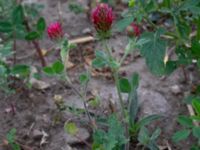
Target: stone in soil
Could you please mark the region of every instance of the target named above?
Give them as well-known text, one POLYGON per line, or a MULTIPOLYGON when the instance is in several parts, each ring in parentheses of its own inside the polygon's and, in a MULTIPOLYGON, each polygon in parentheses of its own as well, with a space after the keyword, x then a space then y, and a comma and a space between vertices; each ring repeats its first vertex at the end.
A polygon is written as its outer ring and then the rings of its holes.
POLYGON ((181 90, 180 86, 178 85, 174 85, 171 87, 171 91, 174 95, 178 95, 182 93, 181 90))
POLYGON ((170 115, 170 113, 171 107, 165 97, 163 96, 158 92, 151 90, 143 89, 139 89, 138 92, 138 98, 140 106, 139 117, 140 118, 142 118, 146 116, 156 114, 161 115, 166 117, 170 115))
POLYGON ((37 140, 41 140, 42 136, 43 138, 43 133, 39 130, 38 129, 34 129, 32 133, 32 135, 33 139, 37 140))

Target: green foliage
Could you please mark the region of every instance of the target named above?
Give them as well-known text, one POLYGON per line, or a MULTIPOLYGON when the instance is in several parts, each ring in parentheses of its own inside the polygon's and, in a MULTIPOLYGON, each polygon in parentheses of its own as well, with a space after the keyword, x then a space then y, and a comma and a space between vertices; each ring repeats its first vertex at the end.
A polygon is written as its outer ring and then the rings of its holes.
POLYGON ((129 7, 134 7, 135 3, 135 0, 129 0, 129 7))
POLYGON ((15 76, 22 77, 20 78, 25 77, 29 76, 30 72, 30 67, 26 65, 20 65, 18 64, 16 65, 12 67, 11 66, 10 74, 15 76))
POLYGON ((8 43, 3 43, 0 47, 0 89, 4 91, 5 93, 10 94, 15 91, 12 90, 9 85, 10 85, 14 82, 13 81, 11 77, 14 77, 22 80, 23 81, 27 81, 26 79, 29 77, 30 73, 30 67, 26 65, 18 64, 11 66, 7 63, 7 59, 13 54, 12 50, 12 46, 13 42, 6 42, 8 43))
POLYGON ((122 31, 129 25, 133 22, 134 18, 133 16, 128 16, 126 17, 125 17, 116 23, 116 25, 115 25, 118 31, 122 31))
POLYGON ((129 120, 129 124, 131 128, 135 122, 136 116, 137 116, 138 108, 138 104, 137 89, 139 85, 139 76, 136 72, 134 75, 133 73, 131 80, 130 78, 131 91, 129 92, 128 99, 129 104, 128 108, 129 120))
POLYGON ((16 25, 21 25, 22 24, 24 20, 24 16, 23 7, 22 5, 18 5, 13 9, 12 16, 13 25, 18 26, 16 25))
POLYGON ((61 61, 57 61, 55 62, 50 66, 44 67, 43 70, 46 74, 51 76, 52 75, 58 75, 62 74, 64 70, 64 66, 63 63, 59 62, 61 61))
MULTIPOLYGON (((193 116, 179 116, 178 119, 179 124, 183 126, 183 129, 178 131, 172 136, 172 140, 175 142, 179 142, 183 140, 186 140, 191 135, 197 139, 199 142, 200 138, 200 127, 194 125, 193 122, 194 121, 200 122, 200 99, 194 97, 193 99, 192 97, 192 105, 195 111, 195 115, 193 116)), ((194 149, 194 150, 200 146, 196 146, 194 145, 191 149, 191 150, 194 149)))
POLYGON ((44 18, 42 17, 40 18, 39 19, 37 23, 37 30, 40 32, 44 32, 46 28, 46 23, 44 18))
POLYGON ((123 14, 123 19, 116 23, 116 26, 119 31, 123 31, 131 22, 139 23, 143 20, 152 28, 153 32, 146 32, 141 36, 139 40, 145 40, 146 42, 140 45, 139 48, 143 57, 145 58, 147 65, 152 73, 158 75, 170 74, 178 67, 182 65, 187 65, 191 64, 193 59, 199 60, 199 50, 200 28, 200 15, 199 11, 200 7, 200 2, 193 0, 178 1, 165 0, 161 1, 149 0, 140 0, 142 1, 129 0, 129 11, 123 14), (176 53, 178 57, 177 60, 169 60, 164 63, 164 59, 166 54, 166 44, 176 46, 176 53), (160 32, 160 25, 156 24, 156 21, 159 21, 159 17, 154 16, 156 15, 160 16, 161 19, 166 17, 172 21, 171 27, 170 28, 162 26, 166 32, 160 32), (191 34, 194 30, 194 29, 198 32, 191 38, 191 34), (166 35, 171 38, 162 38, 166 35), (187 45, 191 43, 191 47, 187 45), (192 27, 194 28, 192 31, 192 27))
POLYGON ((93 140, 92 150, 121 150, 122 148, 128 141, 124 135, 125 131, 123 126, 122 125, 118 120, 116 117, 117 116, 111 115, 113 116, 110 116, 107 122, 108 124, 108 130, 107 132, 103 131, 105 130, 97 129, 93 135, 93 140))
POLYGON ((14 128, 12 129, 7 133, 6 137, 8 142, 11 146, 12 148, 12 150, 21 150, 20 146, 17 144, 15 140, 16 140, 16 129, 14 128))
POLYGON ((188 138, 189 134, 190 136, 191 131, 187 129, 186 130, 182 130, 177 132, 173 135, 172 139, 174 142, 178 142, 182 140, 186 140, 184 139, 188 138))
POLYGON ((44 18, 42 17, 38 19, 37 23, 36 27, 37 26, 36 30, 28 33, 25 37, 26 40, 30 41, 35 40, 41 38, 43 34, 45 31, 46 27, 46 23, 44 18))
POLYGON ((115 69, 119 68, 119 63, 113 58, 109 56, 108 55, 106 52, 100 50, 96 50, 95 53, 96 58, 93 60, 92 65, 93 67, 98 68, 109 67, 113 69, 115 69))
POLYGON ((192 119, 188 117, 184 116, 179 116, 178 119, 179 124, 181 124, 183 126, 188 127, 192 127, 193 125, 192 119))
POLYGON ((35 31, 31 31, 33 32, 28 33, 25 38, 27 40, 31 41, 39 38, 40 36, 41 35, 37 32, 35 31))
POLYGON ((79 76, 79 80, 81 84, 81 85, 85 85, 89 82, 90 78, 90 76, 88 72, 84 73, 83 73, 79 76))
POLYGON ((66 122, 64 126, 65 132, 71 135, 76 135, 78 131, 78 129, 75 123, 72 122, 68 123, 66 122))
POLYGON ((74 3, 75 2, 70 2, 68 8, 69 6, 70 11, 74 12, 75 14, 79 14, 83 12, 84 12, 84 7, 83 9, 82 5, 74 3))
POLYGON ((194 107, 196 114, 197 112, 197 116, 200 116, 200 99, 193 99, 192 103, 193 109, 194 107))
POLYGON ((126 93, 132 92, 131 91, 131 86, 128 79, 124 78, 121 78, 119 81, 120 88, 121 92, 126 93))
POLYGON ((150 115, 146 117, 145 117, 140 120, 136 122, 132 123, 129 130, 130 130, 130 133, 132 137, 137 137, 138 134, 141 128, 146 126, 153 122, 154 121, 160 119, 160 116, 158 115, 150 115))
POLYGON ((146 40, 149 41, 142 45, 141 49, 141 53, 143 57, 144 56, 146 60, 146 63, 149 68, 152 72, 153 73, 157 75, 163 75, 165 73, 165 69, 164 60, 166 48, 166 42, 164 40, 160 39, 160 37, 163 33, 163 31, 162 30, 158 30, 155 34, 153 33, 144 33, 141 38, 146 40))
POLYGON ((141 127, 138 137, 138 140, 140 143, 141 144, 145 147, 149 148, 151 150, 159 150, 158 145, 157 147, 156 141, 158 138, 161 132, 161 130, 159 128, 154 131, 150 137, 150 135, 148 129, 144 127, 141 127))
POLYGON ((8 21, 0 21, 0 32, 7 33, 11 32, 12 30, 12 24, 8 21))

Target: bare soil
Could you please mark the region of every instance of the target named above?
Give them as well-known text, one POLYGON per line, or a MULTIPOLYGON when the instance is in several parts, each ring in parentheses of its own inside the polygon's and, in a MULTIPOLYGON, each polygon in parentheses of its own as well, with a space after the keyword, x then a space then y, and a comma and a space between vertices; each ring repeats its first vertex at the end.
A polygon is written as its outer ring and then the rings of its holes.
MULTIPOLYGON (((4 140, 8 131, 13 128, 17 128, 17 142, 28 147, 29 148, 24 147, 24 150, 68 150, 67 146, 69 145, 63 128, 65 121, 70 119, 76 121, 81 128, 85 128, 90 134, 92 129, 87 124, 87 119, 84 115, 80 118, 67 111, 63 112, 58 111, 54 101, 54 95, 62 95, 66 104, 78 108, 83 108, 83 104, 73 93, 69 87, 56 79, 52 79, 42 75, 42 80, 50 84, 49 88, 42 90, 22 88, 14 94, 6 96, 2 93, 0 95, 0 142, 4 140), (41 145, 41 137, 38 138, 34 135, 36 130, 43 131, 48 134, 46 142, 41 145), (15 114, 6 111, 13 107, 15 110, 15 114), (58 121, 55 120, 59 117, 58 121)), ((162 130, 162 134, 159 140, 159 145, 166 146, 168 142, 173 150, 188 150, 190 145, 192 144, 192 139, 186 142, 176 145, 171 141, 171 137, 174 132, 180 128, 176 121, 177 116, 180 114, 188 114, 188 110, 182 100, 192 86, 198 84, 197 73, 194 71, 193 66, 186 70, 189 79, 186 83, 185 81, 182 70, 178 69, 168 77, 157 77, 151 74, 146 66, 144 59, 143 59, 137 55, 139 57, 129 57, 121 70, 122 74, 129 76, 134 72, 139 73, 141 79, 139 91, 142 91, 143 89, 160 93, 166 100, 171 110, 165 114, 165 118, 161 121, 158 121, 155 127, 159 126, 162 130), (178 85, 181 89, 181 93, 176 95, 170 88, 175 85, 178 85)), ((69 1, 61 0, 61 6, 64 30, 69 38, 70 39, 81 37, 95 33, 85 13, 77 14, 72 13, 68 8, 69 1), (91 33, 87 34, 82 33, 86 29, 91 30, 91 33)), ((102 97, 101 107, 96 110, 92 109, 90 111, 99 114, 107 114, 110 112, 108 104, 110 99, 116 102, 115 90, 114 83, 109 75, 109 71, 99 72, 95 72, 87 92, 91 95, 96 91, 98 91, 102 97)), ((101 48, 101 44, 97 42, 92 42, 88 43, 82 44, 71 52, 71 61, 76 66, 70 69, 70 75, 72 76, 74 83, 78 86, 77 78, 79 73, 83 71, 88 66, 87 61, 93 54, 94 50, 101 48)), ((17 45, 18 47, 17 54, 18 62, 30 64, 30 65, 40 69, 40 63, 36 53, 30 56, 28 55, 34 51, 34 49, 30 43, 19 41, 17 45), (19 59, 23 56, 23 59, 19 59)), ((46 19, 48 24, 53 21, 58 20, 59 17, 57 9, 58 1, 46 0, 38 2, 44 4, 45 8, 41 13, 46 19)), ((120 57, 127 42, 126 33, 115 33, 114 37, 109 41, 114 51, 115 57, 120 57)), ((46 38, 44 38, 45 40, 40 41, 42 48, 49 51, 51 50, 46 57, 47 62, 50 64, 59 57, 59 53, 54 46, 54 43, 46 38), (53 52, 51 48, 55 48, 53 52)), ((83 141, 78 140, 79 142, 71 145, 71 147, 83 150, 89 149, 84 143, 83 141)), ((78 1, 86 7, 86 0, 78 1)), ((0 150, 9 150, 9 148, 1 147, 0 145, 0 150)), ((91 144, 91 135, 86 141, 91 144)))

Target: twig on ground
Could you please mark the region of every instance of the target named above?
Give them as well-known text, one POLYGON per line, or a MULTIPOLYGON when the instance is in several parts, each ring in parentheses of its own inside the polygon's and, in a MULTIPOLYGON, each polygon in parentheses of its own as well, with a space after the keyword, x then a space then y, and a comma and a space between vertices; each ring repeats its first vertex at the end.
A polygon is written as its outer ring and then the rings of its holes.
POLYGON ((88 36, 84 37, 80 37, 72 40, 69 40, 69 43, 74 44, 81 44, 94 41, 96 39, 92 36, 88 36))

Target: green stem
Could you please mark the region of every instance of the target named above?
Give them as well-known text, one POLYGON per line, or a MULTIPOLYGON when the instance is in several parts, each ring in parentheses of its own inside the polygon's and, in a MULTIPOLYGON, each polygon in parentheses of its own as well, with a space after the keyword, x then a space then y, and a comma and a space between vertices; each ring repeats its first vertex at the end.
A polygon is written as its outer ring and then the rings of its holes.
POLYGON ((126 114, 123 102, 122 94, 121 94, 119 82, 119 76, 117 72, 113 72, 113 76, 115 81, 115 84, 116 86, 119 99, 120 106, 121 108, 123 118, 124 117, 126 117, 126 114))
POLYGON ((120 67, 122 65, 128 54, 128 53, 125 52, 123 56, 120 61, 120 67))
POLYGON ((65 74, 65 78, 68 84, 71 88, 74 93, 80 97, 83 103, 84 107, 85 110, 90 123, 91 123, 94 128, 96 128, 96 126, 93 120, 92 119, 91 114, 90 116, 89 110, 86 103, 86 89, 84 90, 83 94, 76 89, 73 85, 73 84, 68 75, 66 70, 67 66, 68 57, 68 53, 67 53, 64 64, 64 67, 65 71, 64 69, 65 74))
MULTIPOLYGON (((121 94, 119 82, 118 70, 119 69, 115 70, 112 68, 111 67, 112 71, 112 74, 114 78, 115 84, 116 86, 119 99, 119 101, 121 109, 122 116, 125 117, 126 116, 125 109, 123 103, 123 99, 121 94)), ((109 59, 113 58, 112 55, 111 51, 107 44, 106 40, 103 40, 103 43, 106 51, 109 57, 109 59)))
MULTIPOLYGON (((127 123, 126 122, 126 113, 125 108, 123 102, 123 100, 120 88, 119 81, 119 75, 118 73, 119 69, 115 69, 111 68, 112 72, 112 76, 114 77, 114 81, 117 89, 118 98, 121 109, 121 117, 124 119, 122 120, 124 125, 125 125, 125 135, 128 139, 129 137, 129 128, 127 123)), ((106 40, 104 40, 103 43, 106 51, 109 57, 109 59, 113 59, 111 51, 106 42, 106 40)), ((125 150, 129 150, 129 143, 128 143, 126 144, 125 145, 125 150)))

